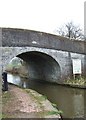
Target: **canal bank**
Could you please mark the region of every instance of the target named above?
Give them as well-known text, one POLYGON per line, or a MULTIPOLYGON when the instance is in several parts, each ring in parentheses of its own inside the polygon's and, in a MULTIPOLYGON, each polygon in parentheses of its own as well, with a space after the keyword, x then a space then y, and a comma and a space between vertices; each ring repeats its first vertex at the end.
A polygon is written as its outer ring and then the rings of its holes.
POLYGON ((40 80, 40 81, 31 80, 24 78, 21 77, 17 75, 8 74, 8 82, 19 86, 22 88, 28 89, 32 89, 45 96, 47 96, 48 100, 57 105, 59 110, 62 110, 63 114, 62 112, 62 117, 65 118, 84 118, 85 110, 85 98, 86 90, 84 89, 74 88, 67 86, 55 84, 47 82, 44 82, 40 80))
POLYGON ((57 118, 57 120, 60 118, 60 111, 57 110, 47 98, 35 91, 30 89, 24 89, 20 88, 17 86, 10 84, 9 85, 9 90, 5 92, 2 92, 2 104, 3 102, 2 110, 2 114, 3 118, 57 118))

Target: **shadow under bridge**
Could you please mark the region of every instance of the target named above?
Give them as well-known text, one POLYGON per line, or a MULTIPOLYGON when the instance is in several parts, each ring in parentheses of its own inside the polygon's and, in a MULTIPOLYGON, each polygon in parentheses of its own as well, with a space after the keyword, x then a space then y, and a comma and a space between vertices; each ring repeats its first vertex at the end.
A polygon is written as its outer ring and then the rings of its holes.
POLYGON ((40 79, 40 82, 43 82, 43 80, 45 81, 58 83, 59 79, 60 81, 61 76, 61 72, 60 67, 57 61, 52 57, 51 56, 44 53, 35 51, 30 51, 32 52, 26 52, 18 55, 17 57, 21 58, 22 59, 26 62, 28 66, 28 72, 30 81, 31 80, 37 80, 39 81, 40 79))

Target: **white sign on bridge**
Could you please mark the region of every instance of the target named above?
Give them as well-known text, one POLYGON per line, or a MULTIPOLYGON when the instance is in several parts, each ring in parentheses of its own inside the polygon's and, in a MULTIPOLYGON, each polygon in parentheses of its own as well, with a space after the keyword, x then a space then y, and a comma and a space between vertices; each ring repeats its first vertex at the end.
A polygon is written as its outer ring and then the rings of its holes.
POLYGON ((73 74, 81 74, 82 70, 81 72, 81 60, 79 59, 74 59, 72 60, 73 64, 73 74))

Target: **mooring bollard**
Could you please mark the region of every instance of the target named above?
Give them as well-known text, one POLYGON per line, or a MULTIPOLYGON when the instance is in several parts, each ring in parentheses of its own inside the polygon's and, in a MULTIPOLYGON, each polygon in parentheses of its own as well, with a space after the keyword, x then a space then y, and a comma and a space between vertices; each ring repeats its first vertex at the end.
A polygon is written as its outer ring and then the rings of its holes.
POLYGON ((3 83, 2 90, 4 91, 8 91, 8 85, 7 78, 7 74, 8 73, 4 72, 2 74, 3 83))

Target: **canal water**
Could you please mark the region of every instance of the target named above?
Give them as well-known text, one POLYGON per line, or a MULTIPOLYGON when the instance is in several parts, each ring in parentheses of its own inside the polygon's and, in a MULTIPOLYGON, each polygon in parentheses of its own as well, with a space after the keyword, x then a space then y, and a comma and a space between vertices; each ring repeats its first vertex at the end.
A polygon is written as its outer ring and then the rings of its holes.
POLYGON ((86 92, 84 89, 79 89, 68 87, 63 86, 55 84, 53 84, 45 82, 39 82, 32 80, 25 79, 20 77, 16 75, 8 74, 8 82, 11 83, 12 83, 19 86, 23 88, 29 88, 35 90, 43 95, 47 96, 48 99, 53 103, 57 104, 58 108, 58 109, 63 111, 63 115, 62 113, 63 118, 84 118, 85 110, 84 112, 85 108, 84 110, 85 103, 84 105, 85 94, 86 92))

